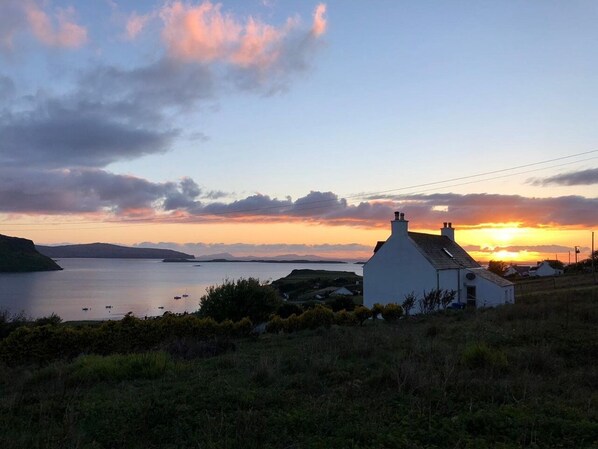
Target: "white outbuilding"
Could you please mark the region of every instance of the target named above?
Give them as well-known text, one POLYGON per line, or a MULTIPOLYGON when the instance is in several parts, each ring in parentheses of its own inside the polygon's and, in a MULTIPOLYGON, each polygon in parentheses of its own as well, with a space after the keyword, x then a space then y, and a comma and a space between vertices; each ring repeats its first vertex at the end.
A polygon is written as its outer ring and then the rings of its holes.
POLYGON ((564 272, 562 265, 559 261, 555 260, 545 260, 538 263, 536 267, 532 267, 529 272, 529 276, 534 277, 559 276, 563 274, 564 272))
POLYGON ((371 308, 373 304, 402 303, 407 295, 414 294, 419 298, 434 289, 456 291, 455 303, 475 307, 490 307, 514 302, 514 284, 482 267, 460 246, 455 241, 455 231, 451 223, 444 223, 440 236, 408 231, 408 222, 403 213, 395 212, 395 218, 391 222, 391 235, 386 241, 378 242, 374 250, 374 254, 363 267, 364 305, 371 308))

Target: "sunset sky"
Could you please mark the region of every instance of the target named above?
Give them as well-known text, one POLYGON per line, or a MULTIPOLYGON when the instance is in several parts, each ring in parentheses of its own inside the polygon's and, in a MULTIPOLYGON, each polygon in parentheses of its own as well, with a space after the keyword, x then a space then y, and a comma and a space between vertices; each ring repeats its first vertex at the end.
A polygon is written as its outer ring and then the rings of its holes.
POLYGON ((103 242, 181 249, 198 255, 228 252, 238 256, 290 254, 367 259, 377 240, 387 239, 394 210, 405 212, 411 230, 437 233, 445 220, 454 223, 457 241, 478 260, 500 259, 533 262, 545 258, 574 259, 574 246, 580 246, 582 259, 589 256, 592 230, 598 230, 598 9, 596 1, 341 1, 240 0, 234 1, 0 0, 0 232, 46 244, 103 242))

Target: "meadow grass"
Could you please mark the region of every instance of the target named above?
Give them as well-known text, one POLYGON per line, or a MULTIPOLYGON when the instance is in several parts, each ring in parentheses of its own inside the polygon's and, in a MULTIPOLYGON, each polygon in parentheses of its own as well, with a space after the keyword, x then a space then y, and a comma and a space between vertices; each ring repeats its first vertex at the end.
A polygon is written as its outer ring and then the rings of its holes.
POLYGON ((488 310, 458 311, 402 319, 391 325, 380 320, 366 322, 364 326, 322 328, 287 334, 266 334, 256 338, 238 339, 230 350, 215 356, 179 357, 178 353, 161 351, 129 355, 82 356, 70 362, 54 362, 41 368, 25 366, 4 367, 0 371, 0 448, 458 448, 598 448, 598 304, 591 291, 570 289, 529 296, 516 304, 488 310))

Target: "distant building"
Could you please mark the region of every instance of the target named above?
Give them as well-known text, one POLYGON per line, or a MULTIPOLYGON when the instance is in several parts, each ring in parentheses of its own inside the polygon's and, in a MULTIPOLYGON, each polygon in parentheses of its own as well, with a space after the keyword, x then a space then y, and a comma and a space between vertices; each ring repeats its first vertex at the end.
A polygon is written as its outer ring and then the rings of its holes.
POLYGON ((547 260, 538 262, 537 266, 530 268, 529 272, 529 276, 535 277, 558 276, 564 274, 563 266, 561 262, 557 260, 547 260))
POLYGON ((435 235, 408 231, 408 223, 403 213, 395 212, 395 218, 391 223, 391 235, 386 241, 377 243, 373 255, 364 266, 364 305, 371 308, 374 303, 402 303, 406 295, 413 293, 420 299, 424 293, 435 289, 457 291, 455 302, 474 307, 489 307, 514 302, 514 285, 509 281, 483 268, 461 247, 455 242, 454 229, 451 223, 445 223, 439 235, 435 235))
POLYGON ((530 266, 523 266, 512 264, 505 270, 504 275, 506 277, 525 277, 529 276, 530 266))
POLYGON ((335 290, 330 293, 330 296, 353 296, 354 294, 352 291, 345 287, 341 287, 335 290))

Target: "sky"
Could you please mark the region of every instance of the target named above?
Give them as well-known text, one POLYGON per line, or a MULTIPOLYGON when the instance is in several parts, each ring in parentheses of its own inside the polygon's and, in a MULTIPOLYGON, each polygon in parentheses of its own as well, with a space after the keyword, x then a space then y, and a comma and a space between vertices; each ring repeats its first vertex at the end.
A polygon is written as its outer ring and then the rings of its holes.
POLYGON ((40 244, 103 242, 179 249, 198 255, 229 253, 239 256, 302 255, 367 260, 377 240, 387 239, 394 210, 405 212, 411 231, 438 233, 443 222, 453 222, 457 241, 479 261, 494 259, 532 262, 555 257, 564 262, 590 254, 592 233, 598 222, 598 9, 595 1, 334 1, 246 0, 229 1, 35 0, 0 0, 0 233, 28 238, 40 244))

